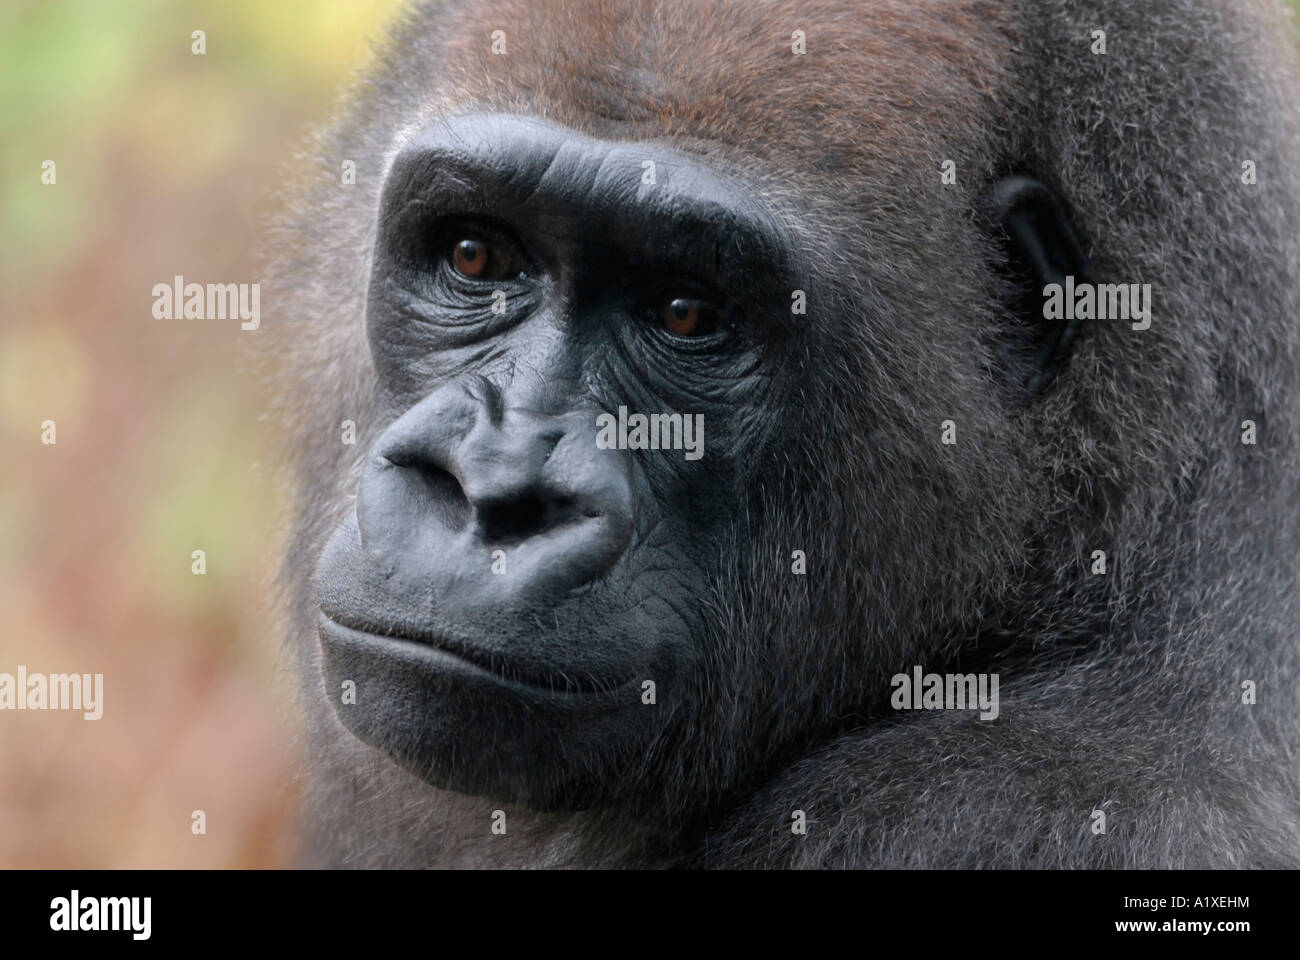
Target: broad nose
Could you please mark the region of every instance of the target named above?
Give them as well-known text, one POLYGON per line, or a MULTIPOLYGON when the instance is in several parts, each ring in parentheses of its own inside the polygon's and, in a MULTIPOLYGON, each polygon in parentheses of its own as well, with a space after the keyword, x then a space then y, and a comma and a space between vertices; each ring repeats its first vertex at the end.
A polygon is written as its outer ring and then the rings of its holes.
POLYGON ((495 387, 479 377, 444 386, 410 409, 378 439, 358 493, 358 520, 363 546, 398 568, 428 577, 438 593, 487 591, 501 599, 512 597, 536 599, 547 591, 569 590, 591 581, 615 564, 626 548, 633 528, 632 496, 626 460, 618 453, 596 447, 595 411, 558 414, 509 407, 495 387))

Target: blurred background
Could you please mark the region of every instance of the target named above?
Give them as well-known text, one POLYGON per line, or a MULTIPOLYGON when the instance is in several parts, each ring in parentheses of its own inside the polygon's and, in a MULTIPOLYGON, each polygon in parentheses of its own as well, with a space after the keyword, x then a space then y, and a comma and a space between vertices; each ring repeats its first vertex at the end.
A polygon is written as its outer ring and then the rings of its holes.
POLYGON ((272 618, 273 580, 281 534, 277 488, 255 380, 241 370, 239 321, 154 319, 152 287, 179 274, 197 282, 257 282, 252 256, 284 165, 299 148, 310 124, 327 120, 337 88, 367 59, 369 41, 396 9, 392 0, 0 0, 0 580, 0 672, 104 673, 104 718, 87 722, 79 712, 0 712, 0 867, 248 867, 292 863, 295 796, 290 678, 277 671, 280 636, 272 618), (205 811, 207 834, 191 833, 192 811, 205 811), (206 551, 206 575, 190 572, 195 549, 206 551), (40 442, 44 420, 56 421, 56 444, 40 442), (206 33, 206 55, 191 53, 193 30, 206 33), (56 184, 42 184, 42 163, 54 160, 56 184))

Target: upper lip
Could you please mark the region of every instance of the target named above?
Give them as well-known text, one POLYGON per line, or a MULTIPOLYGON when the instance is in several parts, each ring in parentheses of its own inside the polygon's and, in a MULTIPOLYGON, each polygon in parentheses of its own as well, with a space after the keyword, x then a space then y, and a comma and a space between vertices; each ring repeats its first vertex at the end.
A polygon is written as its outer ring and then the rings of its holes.
POLYGON ((331 626, 378 639, 410 643, 438 650, 502 681, 523 687, 559 694, 608 694, 632 683, 630 679, 601 680, 597 678, 534 670, 526 665, 496 657, 475 647, 472 643, 443 635, 388 625, 363 624, 326 612, 323 608, 319 611, 321 621, 331 626))

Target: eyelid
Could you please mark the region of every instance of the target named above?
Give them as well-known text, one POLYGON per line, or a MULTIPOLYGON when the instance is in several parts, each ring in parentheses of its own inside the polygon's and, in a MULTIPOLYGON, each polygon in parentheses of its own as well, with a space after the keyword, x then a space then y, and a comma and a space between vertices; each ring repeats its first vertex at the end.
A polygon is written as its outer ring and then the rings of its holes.
POLYGON ((437 262, 448 267, 465 281, 476 283, 497 283, 514 280, 518 271, 533 272, 533 262, 525 248, 506 225, 474 216, 449 215, 440 218, 433 228, 433 235, 438 249, 437 262), (459 274, 451 263, 456 245, 462 240, 473 240, 485 244, 490 252, 497 251, 505 257, 509 267, 504 276, 493 278, 468 277, 459 274))
POLYGON ((696 336, 683 336, 672 332, 664 326, 660 312, 667 301, 661 301, 661 306, 651 312, 653 326, 659 335, 673 344, 676 349, 688 351, 708 352, 730 341, 737 332, 738 323, 731 310, 716 301, 694 296, 676 296, 671 299, 692 299, 697 300, 718 315, 717 328, 710 333, 696 336))

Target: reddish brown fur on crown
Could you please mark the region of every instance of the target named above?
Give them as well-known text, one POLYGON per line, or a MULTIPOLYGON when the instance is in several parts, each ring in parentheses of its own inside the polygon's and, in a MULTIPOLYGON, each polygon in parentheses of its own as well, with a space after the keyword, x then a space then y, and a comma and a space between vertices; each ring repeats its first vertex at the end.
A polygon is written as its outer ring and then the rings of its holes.
POLYGON ((868 161, 898 163, 902 151, 925 155, 932 147, 985 136, 985 118, 1000 91, 1013 30, 1005 6, 981 0, 824 0, 814 3, 701 2, 666 8, 652 0, 542 4, 526 0, 505 0, 499 3, 467 5, 444 13, 439 86, 430 94, 432 112, 479 107, 539 115, 594 136, 671 139, 738 145, 761 157, 779 148, 784 166, 793 158, 810 166, 836 168, 868 161), (793 31, 806 32, 806 54, 792 53, 793 31), (506 54, 492 53, 492 32, 505 31, 506 54))

